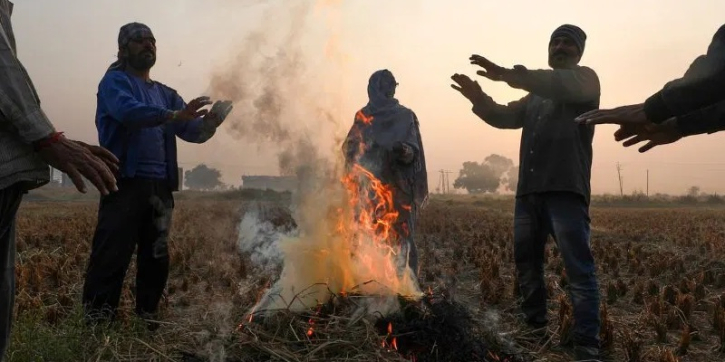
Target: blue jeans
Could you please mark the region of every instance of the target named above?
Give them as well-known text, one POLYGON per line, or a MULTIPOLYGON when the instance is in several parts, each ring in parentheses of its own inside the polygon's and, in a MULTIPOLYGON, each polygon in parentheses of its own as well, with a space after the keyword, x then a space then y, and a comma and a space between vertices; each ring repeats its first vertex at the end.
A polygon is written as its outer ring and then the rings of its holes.
POLYGON ((568 279, 568 291, 573 307, 574 321, 572 339, 575 344, 590 347, 599 347, 600 318, 599 313, 600 298, 595 265, 590 246, 590 221, 587 204, 582 196, 572 192, 548 192, 527 195, 517 198, 515 206, 514 239, 514 254, 520 291, 523 298, 521 307, 528 324, 534 327, 544 327, 547 323, 547 293, 544 276, 544 259, 545 245, 548 236, 552 235, 557 244, 564 263, 568 279))

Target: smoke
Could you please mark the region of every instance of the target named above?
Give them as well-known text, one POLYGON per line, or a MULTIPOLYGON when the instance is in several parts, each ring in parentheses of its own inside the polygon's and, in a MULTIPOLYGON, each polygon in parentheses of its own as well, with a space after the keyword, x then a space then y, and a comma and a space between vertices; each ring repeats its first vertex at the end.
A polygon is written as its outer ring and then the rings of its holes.
POLYGON ((241 251, 250 255, 251 260, 256 267, 260 268, 265 272, 272 272, 281 267, 283 260, 283 256, 281 252, 277 247, 277 243, 284 238, 295 236, 287 231, 281 230, 267 218, 262 216, 263 209, 258 205, 252 205, 244 214, 239 227, 239 243, 241 251))
POLYGON ((365 305, 361 314, 384 313, 394 310, 397 294, 419 295, 419 288, 409 268, 397 265, 389 247, 385 248, 363 232, 355 229, 348 191, 342 183, 342 161, 340 128, 349 128, 352 117, 344 117, 348 122, 341 122, 340 71, 344 58, 337 45, 342 34, 332 26, 321 36, 314 30, 322 22, 313 20, 314 10, 327 12, 328 24, 339 18, 341 1, 319 0, 267 4, 264 23, 243 40, 230 63, 214 72, 208 91, 213 99, 228 99, 234 101, 234 110, 225 123, 229 133, 236 139, 276 150, 278 171, 282 175, 296 177, 297 185, 291 209, 292 222, 266 205, 254 205, 244 215, 239 227, 239 244, 242 252, 249 254, 256 267, 266 274, 278 275, 273 284, 253 309, 281 308, 304 309, 326 300, 332 293, 349 292, 385 296, 365 305))
POLYGON ((229 63, 212 73, 208 93, 215 99, 226 99, 234 101, 234 110, 225 122, 228 131, 234 138, 254 144, 259 148, 265 147, 277 150, 278 170, 281 175, 294 176, 303 169, 308 172, 311 164, 321 167, 331 162, 328 156, 332 152, 320 152, 320 146, 333 146, 330 141, 339 139, 333 126, 339 125, 333 114, 339 110, 339 105, 326 101, 324 89, 312 84, 326 84, 340 75, 334 72, 336 60, 331 58, 325 47, 316 50, 314 41, 304 38, 316 6, 333 7, 325 10, 335 11, 336 3, 328 1, 316 4, 310 1, 269 3, 263 17, 265 21, 243 40, 229 63), (310 57, 316 53, 329 55, 324 64, 318 64, 310 57))

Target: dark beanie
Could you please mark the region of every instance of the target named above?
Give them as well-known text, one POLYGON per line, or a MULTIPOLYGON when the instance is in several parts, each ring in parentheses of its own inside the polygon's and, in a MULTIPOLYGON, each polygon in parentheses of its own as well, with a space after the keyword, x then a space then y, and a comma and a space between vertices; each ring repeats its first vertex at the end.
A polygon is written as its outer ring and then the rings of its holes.
POLYGON ((586 33, 580 28, 574 25, 568 24, 564 24, 557 28, 551 35, 550 42, 556 37, 562 36, 571 39, 576 44, 580 51, 580 54, 583 54, 585 47, 586 37, 587 39, 586 33))
MULTIPOLYGON (((140 37, 149 37, 153 38, 154 36, 150 29, 147 25, 140 23, 136 22, 132 22, 124 25, 120 28, 118 36, 118 47, 121 48, 127 45, 133 38, 140 37)), ((122 59, 118 59, 109 66, 108 70, 119 70, 124 69, 125 65, 124 61, 122 59)))
POLYGON ((118 36, 118 46, 119 48, 127 45, 131 39, 138 37, 149 37, 153 38, 154 36, 150 28, 146 25, 141 23, 136 22, 132 22, 124 25, 120 28, 118 36))

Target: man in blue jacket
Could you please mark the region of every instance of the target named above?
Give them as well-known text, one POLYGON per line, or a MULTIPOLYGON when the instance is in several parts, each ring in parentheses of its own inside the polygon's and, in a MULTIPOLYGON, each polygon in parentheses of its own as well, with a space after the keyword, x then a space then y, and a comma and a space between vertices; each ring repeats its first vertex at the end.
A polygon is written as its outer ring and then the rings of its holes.
POLYGON ((150 69, 156 61, 156 41, 150 29, 144 24, 130 23, 121 27, 118 39, 118 60, 111 65, 100 82, 97 95, 96 125, 99 133, 99 142, 119 159, 118 191, 102 197, 100 201, 97 223, 82 297, 88 321, 113 320, 120 298, 124 277, 137 244, 137 272, 135 291, 137 315, 149 321, 149 327, 153 329, 158 305, 167 281, 169 264, 167 241, 174 202, 172 192, 178 189, 176 136, 191 143, 202 143, 210 139, 232 109, 231 102, 223 101, 216 102, 209 111, 200 109, 212 102, 206 97, 199 97, 186 104, 176 91, 150 78, 150 69))

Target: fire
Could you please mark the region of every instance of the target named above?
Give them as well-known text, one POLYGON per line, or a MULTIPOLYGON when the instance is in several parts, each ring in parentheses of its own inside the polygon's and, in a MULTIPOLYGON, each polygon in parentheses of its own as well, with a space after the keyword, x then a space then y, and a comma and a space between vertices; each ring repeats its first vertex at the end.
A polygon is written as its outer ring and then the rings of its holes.
POLYGON ((362 110, 359 110, 356 114, 356 119, 368 125, 372 123, 373 118, 372 116, 368 116, 363 113, 362 110))
MULTIPOLYGON (((387 247, 393 254, 395 253, 391 246, 392 237, 397 236, 393 229, 393 225, 397 220, 399 213, 393 209, 393 193, 390 187, 381 183, 373 174, 358 164, 354 164, 352 171, 342 180, 351 196, 349 201, 352 208, 360 210, 356 220, 360 226, 352 228, 375 237, 376 244, 387 247), (368 189, 374 194, 370 199, 366 200, 366 195, 363 194, 368 189), (358 181, 362 177, 369 185, 367 188, 358 181)), ((343 230, 346 224, 345 220, 341 220, 343 230)))
POLYGON ((383 340, 382 345, 383 348, 390 347, 397 351, 398 350, 397 341, 397 337, 395 337, 391 335, 393 335, 393 328, 392 323, 389 323, 387 327, 387 335, 385 339, 383 340), (391 336, 393 337, 392 338, 389 344, 388 344, 387 340, 391 338, 391 336))
POLYGON ((310 317, 308 321, 309 327, 306 334, 309 338, 310 337, 314 334, 314 325, 315 323, 314 318, 319 315, 320 312, 323 304, 319 304, 316 311, 314 316, 310 317))
MULTIPOLYGON (((264 293, 265 289, 269 288, 271 282, 267 281, 264 288, 260 291, 257 294, 255 305, 252 309, 248 314, 247 321, 247 323, 252 323, 256 307, 262 298, 264 293)), ((244 323, 240 323, 238 327, 238 329, 240 329, 244 327, 244 323)))
MULTIPOLYGON (((278 246, 284 258, 284 266, 279 279, 252 310, 271 310, 277 308, 286 308, 299 311, 311 308, 330 299, 333 295, 340 296, 355 294, 396 297, 400 295, 415 298, 424 296, 411 269, 402 263, 405 256, 400 255, 400 233, 407 233, 406 227, 397 227, 399 214, 394 205, 395 193, 393 187, 378 179, 373 172, 357 162, 357 157, 345 167, 341 167, 337 178, 332 178, 315 192, 301 194, 295 217, 299 229, 297 234, 285 236, 279 241, 278 246)), ((369 313, 386 313, 397 309, 397 298, 388 298, 367 307, 369 313)), ((359 111, 356 117, 366 126, 375 120, 359 111)), ((367 146, 361 142, 355 151, 363 152, 367 146)))

